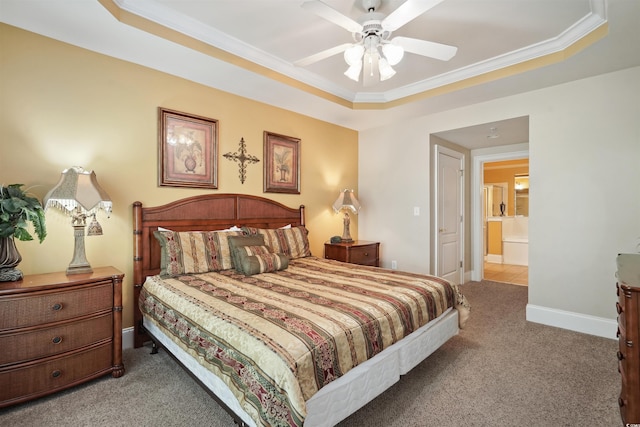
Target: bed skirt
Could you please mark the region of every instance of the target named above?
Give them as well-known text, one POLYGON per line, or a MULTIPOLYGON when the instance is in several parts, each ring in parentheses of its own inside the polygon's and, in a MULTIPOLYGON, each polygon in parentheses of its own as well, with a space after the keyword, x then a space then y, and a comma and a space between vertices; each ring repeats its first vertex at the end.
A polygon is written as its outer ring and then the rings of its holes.
MULTIPOLYGON (((348 373, 325 386, 306 402, 307 414, 304 427, 329 427, 333 426, 361 408, 390 387, 414 367, 426 358, 449 339, 458 334, 458 310, 450 308, 440 316, 367 361, 352 369, 348 373)), ((194 375, 248 426, 256 427, 255 423, 243 409, 238 401, 223 381, 206 369, 195 359, 172 341, 153 320, 144 316, 144 326, 150 334, 158 340, 160 345, 172 354, 194 375)))

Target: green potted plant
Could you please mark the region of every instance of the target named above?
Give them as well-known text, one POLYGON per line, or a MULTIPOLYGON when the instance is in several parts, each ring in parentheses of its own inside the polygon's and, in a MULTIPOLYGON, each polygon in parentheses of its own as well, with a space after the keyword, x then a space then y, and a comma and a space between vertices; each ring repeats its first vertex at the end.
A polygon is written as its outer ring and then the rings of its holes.
POLYGON ((38 199, 25 192, 22 188, 23 184, 12 184, 7 186, 0 185, 0 282, 20 280, 23 276, 21 271, 15 267, 23 260, 15 245, 14 237, 22 241, 34 240, 28 229, 30 222, 33 226, 34 232, 41 244, 46 236, 45 216, 43 207, 38 199))

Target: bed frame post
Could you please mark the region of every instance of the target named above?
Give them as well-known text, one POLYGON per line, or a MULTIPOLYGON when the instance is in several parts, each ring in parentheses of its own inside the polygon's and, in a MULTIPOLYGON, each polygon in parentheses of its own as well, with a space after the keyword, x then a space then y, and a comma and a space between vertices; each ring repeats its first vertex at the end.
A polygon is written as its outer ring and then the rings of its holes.
POLYGON ((134 271, 133 276, 134 298, 133 302, 134 306, 134 348, 138 348, 142 346, 147 338, 147 336, 142 325, 142 314, 137 306, 141 289, 144 281, 143 274, 142 237, 142 203, 138 201, 133 203, 133 239, 134 245, 133 252, 133 259, 134 271))

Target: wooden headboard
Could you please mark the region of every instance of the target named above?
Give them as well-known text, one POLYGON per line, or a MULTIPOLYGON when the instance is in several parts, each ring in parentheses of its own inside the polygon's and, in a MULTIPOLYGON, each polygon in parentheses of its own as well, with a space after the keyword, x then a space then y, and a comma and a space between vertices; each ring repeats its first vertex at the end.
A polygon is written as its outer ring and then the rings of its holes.
POLYGON ((247 226, 259 228, 277 228, 290 224, 294 226, 305 225, 304 206, 297 208, 290 208, 278 202, 258 196, 235 194, 210 194, 181 199, 158 207, 143 207, 142 202, 134 202, 133 209, 134 272, 133 276, 134 294, 134 311, 135 347, 141 347, 146 337, 141 324, 142 316, 138 306, 139 293, 146 277, 159 274, 160 269, 160 245, 152 233, 160 227, 176 231, 200 231, 219 230, 235 226, 247 226))

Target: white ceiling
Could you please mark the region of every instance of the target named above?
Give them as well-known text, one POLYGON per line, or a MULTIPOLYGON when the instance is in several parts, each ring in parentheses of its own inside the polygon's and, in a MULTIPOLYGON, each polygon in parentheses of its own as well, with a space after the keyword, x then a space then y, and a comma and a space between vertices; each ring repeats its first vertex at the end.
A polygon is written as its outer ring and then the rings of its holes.
MULTIPOLYGON (((351 33, 301 7, 304 0, 239 0, 192 1, 178 0, 157 0, 153 1, 119 0, 120 7, 191 36, 203 39, 243 57, 259 63, 352 101, 362 100, 387 101, 472 76, 506 64, 518 62, 562 49, 605 22, 603 1, 565 0, 553 2, 536 0, 445 0, 396 31, 393 36, 405 36, 457 46, 459 51, 454 58, 445 62, 409 53, 396 68, 398 73, 392 78, 368 88, 343 76, 347 66, 341 53, 303 68, 292 66, 295 61, 324 50, 353 41, 351 33), (591 11, 592 6, 603 10, 591 11)), ((360 0, 322 0, 326 5, 355 20, 366 13, 360 0)), ((377 11, 387 15, 406 0, 383 0, 377 11)))
MULTIPOLYGON (((341 53, 306 67, 292 65, 295 61, 328 48, 352 41, 351 33, 301 7, 302 0, 0 0, 0 21, 75 45, 163 71, 213 87, 357 130, 373 128, 396 121, 541 88, 581 78, 640 65, 640 0, 445 0, 396 31, 392 36, 405 36, 458 46, 457 56, 446 62, 407 53, 391 79, 370 87, 354 82, 343 75, 347 67, 341 53), (544 56, 555 63, 520 73, 504 72, 509 67, 528 60, 542 64, 544 56), (556 51, 567 55, 578 40, 590 41, 587 47, 563 60, 550 56, 556 51), (499 70, 508 77, 471 85, 474 76, 490 77, 499 70), (171 41, 175 31, 188 36, 181 41, 171 41), (608 28, 608 33, 598 41, 602 28, 608 28), (212 46, 228 53, 217 52, 205 47, 212 46), (206 43, 199 49, 196 41, 206 43)), ((467 130, 459 135, 449 134, 458 144, 473 148, 527 141, 507 140, 509 134, 520 140, 523 129, 506 131, 514 126, 529 122, 521 120, 479 125, 474 137, 467 130), (486 139, 487 129, 498 125, 501 138, 486 139)), ((365 12, 359 0, 322 0, 328 5, 355 20, 365 12)), ((406 0, 383 0, 379 12, 387 15, 406 0)))
POLYGON ((518 144, 529 142, 529 116, 510 118, 489 123, 484 123, 463 128, 448 130, 434 134, 443 139, 470 149, 476 149, 494 146, 518 144))

